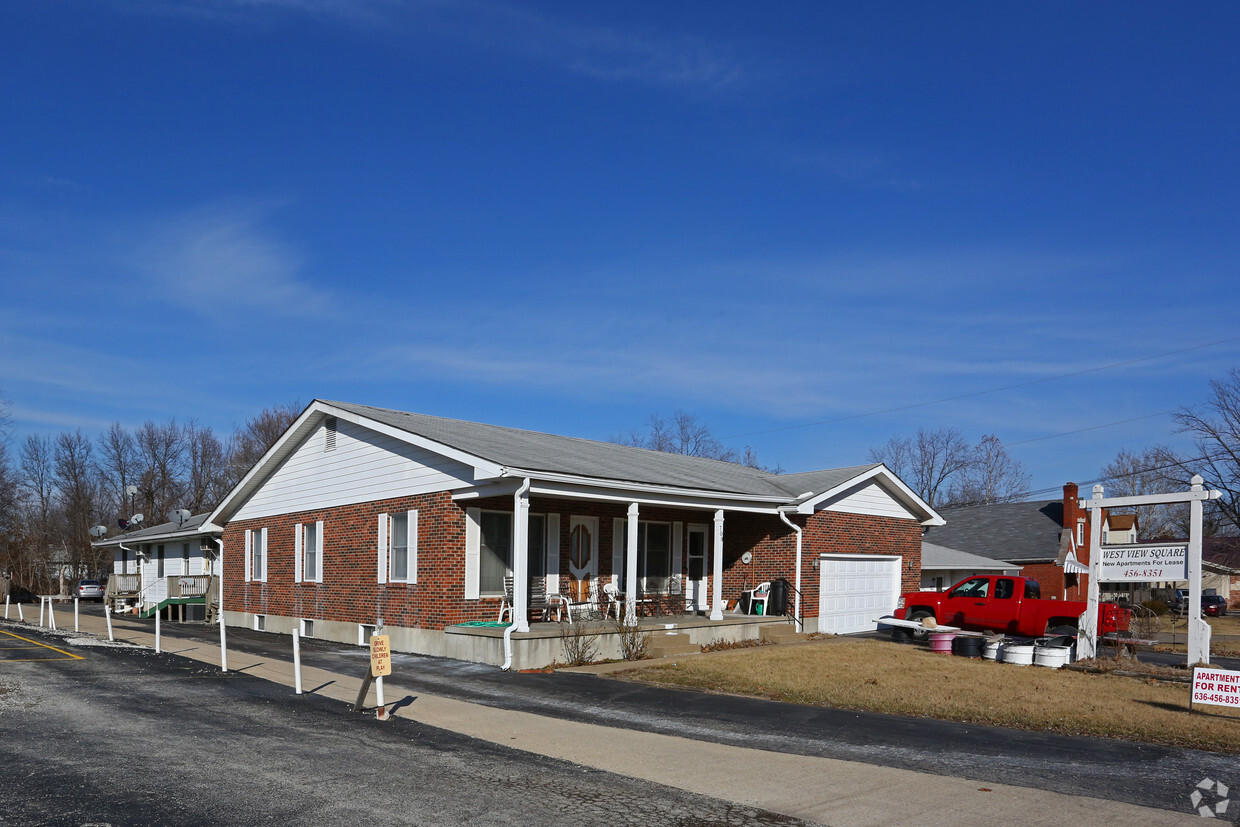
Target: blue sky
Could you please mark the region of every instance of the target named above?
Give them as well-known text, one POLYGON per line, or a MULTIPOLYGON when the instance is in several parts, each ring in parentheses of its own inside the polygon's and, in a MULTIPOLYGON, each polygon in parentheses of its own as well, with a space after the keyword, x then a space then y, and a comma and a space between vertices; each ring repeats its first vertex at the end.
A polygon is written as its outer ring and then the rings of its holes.
POLYGON ((17 435, 190 417, 225 432, 265 406, 323 397, 599 439, 639 427, 651 412, 694 411, 731 445, 792 471, 857 464, 891 436, 949 424, 971 440, 996 433, 1032 473, 1035 490, 1090 479, 1122 448, 1185 444, 1166 412, 1204 400, 1209 379, 1240 363, 1236 150, 1240 111, 1240 8, 1233 4, 1095 3, 524 3, 376 0, 194 0, 179 2, 0 3, 0 389, 12 404, 17 435))

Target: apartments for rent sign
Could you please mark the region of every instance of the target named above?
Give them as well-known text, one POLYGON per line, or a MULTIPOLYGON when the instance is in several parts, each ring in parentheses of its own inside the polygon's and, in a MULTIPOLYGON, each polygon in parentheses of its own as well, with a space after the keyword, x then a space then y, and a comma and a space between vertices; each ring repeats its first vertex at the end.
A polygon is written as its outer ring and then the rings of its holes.
POLYGON ((1161 545, 1102 546, 1100 550, 1100 571, 1098 577, 1099 582, 1164 581, 1178 581, 1187 579, 1187 545, 1165 544, 1161 545))
POLYGON ((1193 685, 1192 704, 1209 704, 1236 708, 1240 709, 1240 672, 1230 671, 1205 667, 1195 667, 1193 673, 1193 685))

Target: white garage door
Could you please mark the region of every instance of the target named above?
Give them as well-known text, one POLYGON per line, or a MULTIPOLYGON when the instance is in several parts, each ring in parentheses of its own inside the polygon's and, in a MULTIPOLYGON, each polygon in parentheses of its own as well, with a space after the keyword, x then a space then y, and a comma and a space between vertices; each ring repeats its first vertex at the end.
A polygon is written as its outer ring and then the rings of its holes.
POLYGON ((893 613, 900 593, 900 557, 859 554, 821 554, 820 559, 820 576, 819 633, 846 634, 873 630, 877 628, 876 618, 893 613))

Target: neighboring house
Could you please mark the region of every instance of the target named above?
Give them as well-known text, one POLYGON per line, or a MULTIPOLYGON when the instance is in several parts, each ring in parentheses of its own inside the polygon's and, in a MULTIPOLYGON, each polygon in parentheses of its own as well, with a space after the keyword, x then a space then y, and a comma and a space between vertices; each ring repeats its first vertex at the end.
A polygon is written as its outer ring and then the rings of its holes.
POLYGON ((929 543, 923 540, 921 555, 921 591, 941 591, 969 577, 976 575, 1019 575, 1020 567, 1007 562, 929 543))
POLYGON ((941 512, 947 525, 927 527, 924 541, 942 547, 1004 561, 1020 567, 1020 575, 1039 580, 1044 598, 1086 600, 1088 575, 1072 573, 1064 567, 1070 556, 1084 566, 1090 562, 1090 512, 1078 505, 1078 486, 1073 482, 1064 485, 1062 499, 982 505, 945 509, 941 512))
POLYGON ((142 616, 151 616, 156 610, 171 609, 179 619, 206 620, 212 588, 217 585, 219 546, 217 541, 223 532, 206 524, 207 513, 192 516, 183 523, 171 522, 129 532, 93 543, 95 548, 111 548, 115 556, 111 573, 104 598, 114 608, 137 607, 142 616))
POLYGON ((611 582, 625 595, 625 611, 635 610, 638 593, 673 592, 687 615, 719 622, 744 589, 779 578, 801 583, 800 606, 807 631, 849 632, 875 628, 875 619, 891 611, 900 592, 919 587, 922 526, 942 524, 942 518, 882 464, 795 474, 773 474, 732 463, 371 407, 315 400, 202 524, 202 530, 223 531, 226 623, 358 643, 382 623, 395 649, 498 663, 504 650, 495 630, 460 624, 497 620, 504 600, 505 577, 515 578, 516 665, 541 666, 559 655, 558 626, 528 623, 528 575, 545 579, 547 590, 582 602, 611 582))
POLYGON ((1203 539, 1203 566, 1206 578, 1210 575, 1212 567, 1218 575, 1224 575, 1225 582, 1220 582, 1216 592, 1228 598, 1230 608, 1240 609, 1240 537, 1212 537, 1203 539))

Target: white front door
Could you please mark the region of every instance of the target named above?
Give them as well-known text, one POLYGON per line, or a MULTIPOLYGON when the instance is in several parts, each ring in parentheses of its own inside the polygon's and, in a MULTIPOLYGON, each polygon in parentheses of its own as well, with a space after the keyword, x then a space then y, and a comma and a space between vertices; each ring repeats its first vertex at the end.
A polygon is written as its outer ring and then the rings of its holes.
POLYGON ((693 612, 709 610, 708 571, 709 526, 702 524, 691 524, 688 528, 688 543, 686 559, 687 569, 685 594, 687 611, 693 612))

